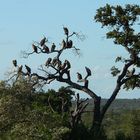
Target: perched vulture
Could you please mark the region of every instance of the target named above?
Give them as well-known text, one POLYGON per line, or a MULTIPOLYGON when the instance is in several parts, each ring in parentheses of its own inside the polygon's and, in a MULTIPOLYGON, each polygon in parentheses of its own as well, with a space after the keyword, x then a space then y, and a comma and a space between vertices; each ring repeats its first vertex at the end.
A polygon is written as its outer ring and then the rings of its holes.
POLYGON ((87 76, 91 76, 91 70, 87 67, 85 67, 87 74, 87 76))
POLYGON ((66 68, 67 63, 65 61, 62 65, 61 63, 60 69, 63 70, 66 68))
POLYGON ((78 80, 82 80, 82 75, 81 74, 77 72, 77 76, 78 80))
POLYGON ((40 45, 43 46, 44 45, 46 41, 46 37, 45 37, 40 41, 40 45))
POLYGON ((33 44, 32 43, 32 47, 35 53, 39 52, 38 51, 37 46, 33 44))
POLYGON ((27 71, 28 74, 31 74, 31 68, 29 66, 25 65, 25 67, 27 71))
POLYGON ((52 59, 53 58, 48 58, 45 64, 45 66, 47 66, 51 63, 52 59))
POLYGON ((22 68, 23 66, 22 65, 18 67, 18 73, 21 73, 22 72, 22 68))
POLYGON ((133 76, 134 72, 135 74, 135 68, 134 68, 130 71, 128 70, 126 74, 126 77, 130 77, 133 76))
POLYGON ((12 61, 14 66, 17 67, 17 60, 14 60, 12 61))
POLYGON ((69 61, 67 60, 65 60, 66 66, 67 66, 66 69, 70 69, 71 67, 71 65, 69 61))
POLYGON ((67 46, 67 48, 72 48, 73 44, 73 41, 71 40, 69 40, 67 46))
POLYGON ((61 69, 62 62, 59 60, 58 61, 58 69, 61 69))
POLYGON ((62 40, 62 48, 63 50, 66 46, 66 44, 65 40, 62 40))
POLYGON ((54 58, 52 62, 52 65, 56 66, 58 62, 58 59, 56 58, 54 58))
POLYGON ((132 74, 132 76, 135 72, 135 68, 133 68, 131 72, 132 74))
POLYGON ((45 53, 49 53, 49 48, 45 45, 44 44, 43 49, 45 52, 45 53))
POLYGON ((67 27, 63 27, 63 28, 65 35, 68 35, 69 33, 69 31, 67 27))
POLYGON ((51 52, 53 52, 55 50, 56 46, 54 43, 53 43, 51 47, 51 52))

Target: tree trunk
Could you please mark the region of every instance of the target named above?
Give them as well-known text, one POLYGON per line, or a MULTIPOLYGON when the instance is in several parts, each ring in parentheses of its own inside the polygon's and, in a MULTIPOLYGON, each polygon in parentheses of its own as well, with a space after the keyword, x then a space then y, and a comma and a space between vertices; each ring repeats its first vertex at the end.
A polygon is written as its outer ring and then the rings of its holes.
POLYGON ((94 110, 93 121, 91 129, 91 134, 93 137, 94 138, 98 139, 100 137, 101 123, 102 123, 101 118, 100 106, 101 104, 101 97, 99 97, 95 99, 94 102, 94 110))

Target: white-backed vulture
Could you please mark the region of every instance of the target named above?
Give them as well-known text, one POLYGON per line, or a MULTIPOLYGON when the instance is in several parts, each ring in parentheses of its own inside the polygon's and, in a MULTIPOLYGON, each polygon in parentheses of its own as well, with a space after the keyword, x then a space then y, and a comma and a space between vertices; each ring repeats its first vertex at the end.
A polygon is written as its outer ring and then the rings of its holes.
POLYGON ((17 67, 17 60, 14 60, 12 61, 14 66, 17 67))
POLYGON ((66 44, 65 40, 62 40, 62 48, 63 50, 66 46, 66 44))
POLYGON ((65 35, 68 35, 69 33, 69 31, 67 27, 63 27, 63 28, 65 35))
POLYGON ((40 45, 43 46, 44 45, 46 41, 46 37, 45 37, 40 41, 40 45))
POLYGON ((82 80, 82 75, 81 74, 77 72, 77 76, 78 80, 82 80))
POLYGON ((28 74, 31 74, 31 68, 29 66, 25 65, 25 67, 27 71, 28 74))
POLYGON ((45 66, 47 66, 51 63, 52 59, 53 58, 48 58, 45 64, 45 66))
POLYGON ((87 74, 87 76, 91 76, 91 70, 87 67, 85 67, 87 74))
POLYGON ((71 40, 69 40, 67 44, 67 48, 72 48, 73 44, 73 41, 71 40))
POLYGON ((51 52, 53 52, 55 50, 56 46, 54 43, 53 43, 51 47, 51 52))
POLYGON ((67 60, 65 60, 66 66, 67 66, 66 69, 70 69, 71 67, 71 65, 69 61, 67 60))
POLYGON ((126 77, 130 77, 133 76, 134 72, 135 74, 135 69, 134 67, 131 71, 127 70, 126 77))
POLYGON ((38 50, 36 45, 32 44, 33 51, 36 53, 38 53, 38 50))
POLYGON ((45 52, 45 53, 49 53, 49 48, 45 45, 44 44, 43 49, 45 52))

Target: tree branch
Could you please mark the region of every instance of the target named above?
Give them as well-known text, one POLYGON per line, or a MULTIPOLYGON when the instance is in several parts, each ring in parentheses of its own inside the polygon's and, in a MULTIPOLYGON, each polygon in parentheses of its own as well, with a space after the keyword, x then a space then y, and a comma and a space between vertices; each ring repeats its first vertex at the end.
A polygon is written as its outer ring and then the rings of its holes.
POLYGON ((75 83, 70 80, 61 78, 62 79, 59 79, 60 82, 64 82, 71 86, 71 87, 81 91, 85 92, 91 97, 96 100, 98 97, 95 93, 88 88, 84 86, 78 85, 80 84, 75 83))
POLYGON ((130 63, 125 64, 125 66, 123 68, 122 72, 118 77, 116 86, 110 98, 108 99, 106 103, 102 109, 101 114, 101 118, 102 120, 107 110, 110 106, 111 104, 115 99, 123 83, 122 81, 123 79, 126 75, 128 69, 133 63, 133 61, 128 62, 130 63))

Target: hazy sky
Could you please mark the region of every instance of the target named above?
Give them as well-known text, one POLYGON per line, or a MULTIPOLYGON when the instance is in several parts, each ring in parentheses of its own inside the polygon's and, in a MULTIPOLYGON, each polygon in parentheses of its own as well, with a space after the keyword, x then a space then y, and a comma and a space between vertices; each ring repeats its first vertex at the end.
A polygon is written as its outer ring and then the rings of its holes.
MULTIPOLYGON (((83 42, 79 40, 74 38, 74 46, 81 48, 81 56, 75 56, 73 52, 67 52, 64 56, 71 60, 73 68, 71 72, 75 80, 77 70, 84 74, 86 73, 84 67, 87 66, 93 71, 93 75, 90 78, 90 88, 96 92, 100 95, 107 98, 111 93, 115 85, 115 78, 112 77, 109 70, 114 64, 114 60, 117 55, 126 55, 125 51, 119 46, 114 46, 111 40, 106 40, 105 35, 106 29, 102 29, 99 23, 95 23, 93 19, 97 9, 101 6, 105 6, 106 2, 112 5, 136 4, 140 5, 140 0, 76 0, 72 0, 68 1, 64 0, 4 0, 0 0, 0 61, 0 79, 4 79, 5 77, 4 73, 13 67, 11 61, 16 58, 20 64, 27 64, 35 70, 39 65, 44 63, 48 56, 37 56, 33 55, 33 56, 26 59, 21 58, 20 52, 23 50, 31 51, 31 44, 35 41, 39 41, 44 36, 48 37, 50 42, 55 42, 59 47, 59 43, 63 40, 64 35, 62 26, 66 26, 72 31, 80 32, 84 34, 86 38, 83 42)), ((122 89, 118 97, 129 98, 140 98, 139 90, 137 90, 126 92, 122 89)), ((57 83, 46 86, 50 88, 61 86, 57 83)))

